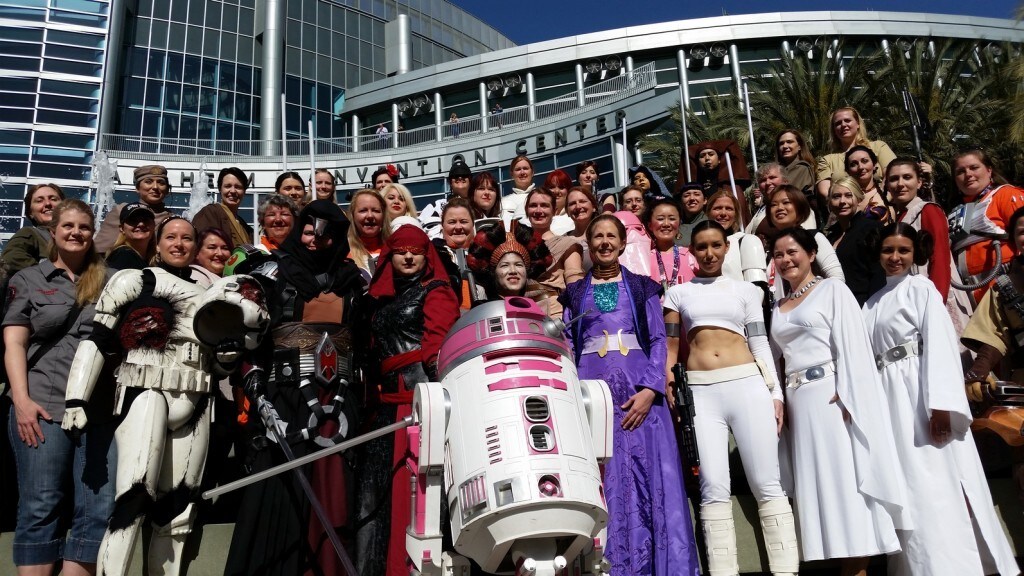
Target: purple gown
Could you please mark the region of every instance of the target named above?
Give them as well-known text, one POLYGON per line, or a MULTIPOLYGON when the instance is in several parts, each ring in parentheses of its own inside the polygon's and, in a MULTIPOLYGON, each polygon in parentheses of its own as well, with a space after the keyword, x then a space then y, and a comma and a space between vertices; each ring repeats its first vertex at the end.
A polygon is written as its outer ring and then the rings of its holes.
MULTIPOLYGON (((651 357, 646 356, 643 350, 630 350, 626 357, 617 350, 610 350, 602 359, 597 352, 580 356, 578 371, 580 379, 604 379, 610 388, 614 409, 613 457, 604 468, 604 486, 609 515, 606 556, 611 564, 612 576, 655 575, 700 575, 693 530, 683 486, 681 463, 671 418, 664 394, 666 349, 665 333, 660 302, 656 295, 645 302, 651 345, 651 357), (620 407, 642 387, 651 388, 658 394, 645 420, 635 431, 625 431, 620 426, 626 412, 620 407)), ((634 319, 625 285, 620 282, 618 302, 612 311, 600 311, 594 300, 593 286, 587 286, 582 309, 595 311, 578 322, 583 342, 592 337, 604 337, 604 330, 613 335, 621 329, 623 334, 634 333, 634 319)))

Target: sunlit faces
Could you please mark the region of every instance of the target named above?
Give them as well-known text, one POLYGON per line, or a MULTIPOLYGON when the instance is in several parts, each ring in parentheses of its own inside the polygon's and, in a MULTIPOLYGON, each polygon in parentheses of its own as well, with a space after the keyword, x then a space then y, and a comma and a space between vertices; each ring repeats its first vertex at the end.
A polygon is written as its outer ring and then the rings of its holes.
POLYGON ((471 181, 469 176, 463 175, 458 175, 450 178, 449 182, 452 193, 463 198, 468 198, 469 190, 471 181))
POLYGON ((801 148, 794 133, 790 132, 785 132, 778 138, 777 145, 778 155, 780 162, 788 166, 792 162, 798 158, 801 151, 801 148))
POLYGON ((795 286, 811 274, 811 265, 815 258, 814 253, 809 253, 790 235, 777 238, 772 247, 772 258, 777 274, 782 278, 789 282, 790 286, 795 286))
POLYGON ((388 213, 392 219, 407 214, 408 210, 408 206, 404 196, 398 189, 392 187, 387 189, 384 198, 388 213))
POLYGON ((328 236, 316 236, 315 229, 313 224, 305 224, 300 239, 301 243, 310 251, 324 250, 333 245, 333 239, 328 236))
POLYGON ((208 270, 218 275, 222 275, 227 261, 231 254, 226 242, 215 234, 208 233, 201 243, 195 258, 196 263, 208 270))
POLYGON ((144 241, 148 241, 153 235, 155 228, 155 219, 152 213, 143 210, 139 210, 126 219, 124 223, 120 225, 119 230, 129 242, 144 241))
POLYGON ((706 199, 702 190, 697 188, 691 188, 683 191, 680 198, 686 217, 691 217, 702 211, 706 204, 706 199))
POLYGON ((91 246, 94 232, 92 216, 80 210, 70 209, 65 209, 54 227, 54 241, 58 251, 68 254, 85 254, 91 246))
POLYGON ((763 196, 765 198, 769 197, 776 187, 777 187, 783 183, 783 178, 779 169, 777 168, 770 169, 758 179, 758 189, 763 196))
POLYGON ((1018 254, 1024 253, 1024 218, 1019 218, 1016 222, 1013 232, 1013 239, 1017 253, 1018 254))
POLYGON ((514 252, 508 252, 500 258, 495 268, 495 279, 498 289, 499 295, 504 296, 511 296, 521 294, 526 285, 527 275, 525 263, 521 256, 514 252))
POLYGON ((442 220, 442 231, 444 239, 447 245, 454 248, 468 248, 471 243, 474 233, 473 221, 469 210, 463 207, 455 207, 444 210, 444 216, 442 220))
POLYGON ((290 210, 286 207, 270 205, 266 207, 261 226, 267 238, 277 245, 281 245, 287 237, 293 225, 293 216, 290 210))
POLYGON ((567 196, 567 213, 574 222, 589 222, 596 210, 596 208, 587 195, 579 191, 572 191, 567 196))
POLYGON ((731 198, 723 197, 718 197, 709 210, 710 219, 717 222, 727 230, 732 230, 737 218, 735 204, 731 198))
MULTIPOLYGON (((221 182, 220 191, 223 204, 233 211, 237 211, 246 192, 245 184, 235 176, 230 174, 225 174, 221 182)), ((300 190, 303 184, 299 181, 300 190)))
POLYGON ((374 187, 379 193, 383 188, 389 184, 395 183, 392 178, 387 172, 383 172, 377 175, 376 179, 374 181, 374 187))
POLYGON ((321 199, 334 200, 335 196, 335 182, 334 177, 332 174, 325 172, 318 172, 315 174, 314 185, 317 200, 321 199))
POLYGON ((554 210, 556 214, 561 214, 565 211, 566 205, 566 198, 568 189, 556 185, 552 185, 547 187, 547 188, 555 198, 555 205, 554 210))
POLYGON ((497 200, 497 191, 489 180, 484 180, 473 190, 473 203, 481 212, 486 213, 493 207, 497 200))
POLYGON ((195 250, 195 231, 189 222, 180 218, 174 218, 164 225, 157 243, 157 253, 161 262, 173 267, 182 268, 189 265, 192 261, 195 250))
POLYGON ((776 228, 781 229, 798 225, 796 208, 786 193, 780 192, 772 195, 768 207, 768 213, 772 223, 776 228))
POLYGON ((859 123, 854 115, 853 111, 848 109, 837 110, 833 115, 832 120, 832 127, 833 133, 837 139, 844 143, 852 143, 856 136, 859 127, 859 123))
POLYGON ((587 185, 594 186, 599 177, 596 169, 592 166, 588 166, 579 173, 578 181, 580 185, 587 185))
POLYGON ((357 234, 364 237, 376 237, 380 234, 382 229, 383 215, 382 199, 369 194, 361 194, 355 198, 352 208, 353 219, 357 234))
POLYGON ((910 238, 904 236, 894 235, 885 238, 882 243, 880 258, 880 263, 887 276, 895 276, 904 274, 910 270, 914 262, 914 245, 910 238))
POLYGON ((720 163, 720 157, 717 151, 711 148, 702 150, 698 154, 698 165, 705 170, 712 170, 717 169, 720 163))
POLYGON ((34 222, 39 225, 47 224, 51 222, 53 209, 61 200, 60 196, 57 191, 52 188, 45 186, 41 186, 34 191, 30 199, 28 208, 29 212, 28 216, 34 222))
POLYGON ((637 187, 645 192, 649 190, 651 186, 650 181, 647 177, 646 174, 639 170, 634 176, 632 181, 632 185, 637 187))
POLYGON ((956 184, 962 195, 969 197, 975 196, 992 184, 992 169, 986 166, 976 154, 968 154, 956 160, 953 171, 956 184))
MULTIPOLYGON (((295 202, 297 206, 301 206, 305 197, 305 190, 303 182, 301 180, 294 178, 286 178, 281 183, 277 191, 278 193, 291 199, 295 202)), ((229 177, 225 176, 225 181, 229 177)))
POLYGON ((526 190, 532 183, 534 172, 532 167, 526 159, 521 159, 513 165, 512 172, 514 187, 521 190, 526 190))
POLYGON ((150 205, 160 205, 170 189, 166 178, 155 176, 147 176, 140 181, 136 186, 140 201, 150 205))
POLYGON ((405 277, 414 276, 424 269, 426 261, 426 257, 424 253, 416 252, 409 250, 400 253, 396 252, 392 253, 391 259, 394 270, 396 276, 405 277))
POLYGON ((530 196, 524 209, 532 227, 543 232, 547 231, 550 227, 554 212, 554 208, 550 197, 545 194, 535 193, 530 196))
POLYGON ((672 245, 678 233, 680 224, 680 215, 678 210, 673 204, 660 204, 653 208, 648 225, 648 227, 657 243, 664 245, 672 245))
POLYGON ((847 173, 856 180, 862 187, 870 182, 873 176, 875 168, 875 164, 868 153, 862 150, 858 150, 849 155, 846 167, 847 173))
POLYGON ((608 219, 595 221, 591 229, 591 236, 588 243, 591 259, 596 266, 608 267, 613 265, 618 259, 625 247, 625 240, 616 225, 608 219))
MULTIPOLYGON (((630 212, 636 215, 640 215, 643 211, 645 206, 643 191, 635 189, 630 189, 624 193, 622 203, 622 209, 630 212)), ((637 176, 641 175, 639 172, 637 176)))
POLYGON ((728 239, 719 231, 714 229, 704 229, 693 235, 691 241, 690 252, 696 260, 698 265, 697 275, 703 277, 713 277, 721 275, 721 270, 724 259, 729 247, 728 239))
POLYGON ((892 204, 898 207, 903 207, 910 203, 918 194, 921 184, 919 177, 913 167, 906 165, 891 165, 888 171, 886 186, 888 192, 889 192, 892 204))
POLYGON ((831 212, 838 218, 851 218, 857 211, 858 203, 852 191, 842 186, 833 186, 829 194, 829 207, 831 212))

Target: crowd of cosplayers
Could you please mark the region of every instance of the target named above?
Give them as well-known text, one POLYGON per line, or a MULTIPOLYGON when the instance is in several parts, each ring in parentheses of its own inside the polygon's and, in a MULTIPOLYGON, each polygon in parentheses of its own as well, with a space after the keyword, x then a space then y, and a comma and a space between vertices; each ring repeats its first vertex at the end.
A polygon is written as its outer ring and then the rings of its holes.
MULTIPOLYGON (((962 203, 948 214, 932 196, 931 166, 868 137, 865 122, 854 108, 835 110, 830 150, 816 157, 796 128, 777 134, 774 162, 759 165, 752 178, 740 148, 729 140, 701 142, 685 150, 673 190, 646 165, 629 168, 629 186, 599 191, 599 166, 591 160, 537 179, 528 156, 512 159, 505 194, 495 175, 456 161, 448 175, 445 196, 419 210, 393 166, 381 167, 369 187, 348 193, 342 209, 331 171, 317 169, 310 182, 294 171, 278 176, 274 193, 256 200, 258 233, 238 214, 250 181, 239 168, 224 168, 217 177, 218 201, 184 218, 163 204, 171 188, 164 166, 143 166, 133 172, 137 201, 116 205, 98 224, 92 208, 50 184, 31 185, 24 199, 27 222, 3 247, 3 334, 9 467, 5 464, 5 498, 18 574, 127 574, 140 530, 149 534, 143 566, 150 573, 181 574, 188 569, 190 533, 216 515, 201 491, 327 450, 358 435, 400 425, 409 416, 417 384, 438 381, 438 353, 460 316, 485 303, 519 296, 535 303, 563 332, 579 377, 606 381, 614 407, 611 458, 601 468, 607 523, 599 573, 665 575, 736 575, 739 570, 730 467, 730 433, 757 507, 770 569, 775 576, 797 574, 801 561, 836 559, 844 575, 864 575, 872 557, 887 556, 889 575, 1018 575, 1018 566, 993 504, 986 475, 1010 475, 1024 491, 1024 190, 1004 182, 983 149, 969 149, 949 160, 962 203)), ((410 480, 405 435, 383 435, 225 495, 235 523, 225 574, 409 574, 410 480)))

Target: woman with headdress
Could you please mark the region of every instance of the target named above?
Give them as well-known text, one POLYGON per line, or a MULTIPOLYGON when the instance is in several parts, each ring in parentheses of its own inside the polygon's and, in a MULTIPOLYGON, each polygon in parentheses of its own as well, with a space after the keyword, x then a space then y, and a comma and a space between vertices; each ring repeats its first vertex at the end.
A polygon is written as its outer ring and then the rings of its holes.
MULTIPOLYGON (((303 362, 326 350, 341 360, 349 355, 352 339, 348 328, 353 296, 363 291, 359 270, 348 258, 347 222, 339 207, 329 200, 317 200, 306 204, 280 249, 273 251, 278 260, 248 272, 265 283, 271 318, 270 334, 245 374, 245 395, 254 403, 264 396, 288 425, 287 441, 294 455, 301 456, 338 442, 355 430, 356 393, 341 380, 353 381, 347 362, 338 362, 333 375, 316 367, 317 361, 303 362)), ((224 574, 340 574, 340 562, 293 474, 280 474, 248 487, 242 500, 250 505, 240 508, 224 574)), ((301 469, 308 476, 314 493, 327 511, 332 530, 342 530, 350 524, 349 499, 353 486, 345 459, 333 454, 301 469)), ((254 414, 248 417, 252 450, 247 459, 254 472, 285 462, 284 452, 269 439, 261 418, 254 414)))
MULTIPOLYGON (((671 196, 669 189, 664 183, 661 177, 652 171, 647 166, 639 165, 628 170, 631 185, 640 189, 643 193, 644 199, 648 202, 658 198, 670 198, 671 196)), ((620 203, 619 207, 623 209, 627 208, 620 203)))
POLYGON ((730 185, 733 181, 738 189, 746 188, 751 182, 750 176, 742 150, 734 140, 712 140, 698 143, 689 147, 687 157, 681 159, 677 180, 677 188, 689 181, 696 181, 704 192, 705 198, 709 197, 721 187, 730 185), (686 166, 681 162, 690 162, 690 178, 687 178, 686 166), (729 161, 725 160, 728 155, 729 161), (732 171, 730 176, 730 166, 732 171))
POLYGON ((580 378, 602 378, 608 383, 614 405, 613 457, 602 472, 609 517, 606 552, 613 576, 640 575, 655 576, 674 575, 696 576, 699 572, 693 532, 683 488, 682 472, 673 424, 665 394, 666 337, 660 298, 661 286, 648 276, 635 274, 619 264, 619 257, 625 245, 626 230, 621 221, 610 214, 595 217, 587 232, 594 267, 583 279, 570 285, 559 299, 564 307, 563 316, 580 378))
POLYGON ((512 234, 507 233, 503 225, 499 224, 478 232, 469 250, 468 265, 475 272, 478 283, 485 287, 488 301, 512 296, 525 296, 528 278, 540 277, 551 262, 551 255, 540 233, 528 227, 518 225, 518 222, 512 222, 512 234))
MULTIPOLYGON (((441 261, 425 232, 412 225, 405 225, 396 230, 388 239, 380 255, 379 263, 368 291, 367 312, 369 321, 360 323, 369 329, 371 364, 375 373, 371 377, 379 386, 379 395, 367 400, 368 429, 379 429, 410 415, 414 389, 418 383, 437 380, 436 363, 442 340, 459 317, 459 305, 441 261)), ((408 449, 406 435, 399 434, 370 441, 360 450, 362 457, 361 479, 357 496, 360 517, 357 538, 359 571, 363 576, 385 573, 389 576, 405 576, 409 574, 405 544, 405 534, 410 521, 409 470, 404 464, 408 449)))

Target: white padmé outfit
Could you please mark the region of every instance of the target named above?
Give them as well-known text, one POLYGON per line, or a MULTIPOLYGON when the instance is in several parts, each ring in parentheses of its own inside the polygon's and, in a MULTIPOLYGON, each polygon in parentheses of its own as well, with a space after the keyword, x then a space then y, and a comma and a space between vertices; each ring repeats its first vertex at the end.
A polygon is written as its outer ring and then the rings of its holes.
MULTIPOLYGON (((832 245, 822 233, 815 231, 814 236, 817 248, 815 259, 826 278, 833 278, 845 282, 845 276, 840 262, 832 245)), ((786 296, 784 289, 784 281, 778 276, 774 266, 774 261, 770 261, 768 265, 768 278, 773 287, 774 295, 776 302, 786 296)))
MULTIPOLYGON (((857 300, 841 280, 824 279, 789 312, 774 309, 771 332, 772 340, 784 359, 787 378, 794 377, 809 368, 834 363, 834 371, 825 368, 823 377, 798 386, 787 383, 788 431, 784 438, 790 461, 793 498, 798 522, 803 560, 808 561, 830 558, 865 557, 901 550, 894 528, 908 529, 911 525, 903 510, 906 490, 897 460, 889 415, 866 329, 857 300), (844 420, 844 408, 849 414, 849 420, 844 420)), ((783 479, 789 477, 784 468, 783 479)))
POLYGON ((932 282, 924 277, 908 275, 888 277, 886 286, 865 303, 864 314, 876 356, 908 343, 918 343, 917 355, 909 354, 884 366, 880 371, 884 391, 889 405, 898 456, 908 487, 908 511, 915 529, 897 532, 904 552, 889 558, 889 574, 923 576, 979 576, 997 571, 1004 576, 1020 573, 1013 554, 996 514, 970 427, 972 417, 964 391, 957 336, 940 295, 932 282), (933 409, 951 412, 950 442, 937 445, 932 439, 929 424, 933 409))
MULTIPOLYGON (((701 459, 700 477, 702 504, 730 501, 730 478, 728 457, 729 429, 733 431, 751 489, 758 501, 787 497, 779 481, 778 442, 772 399, 783 400, 782 388, 776 384, 771 392, 755 363, 711 371, 690 373, 694 400, 698 448, 701 459), (716 385, 702 385, 709 373, 720 373, 725 377, 716 385), (728 376, 727 371, 748 374, 737 378, 728 376)), ((763 322, 761 303, 763 292, 750 283, 720 276, 713 278, 696 277, 689 282, 671 287, 665 297, 664 308, 680 312, 681 319, 680 334, 688 334, 700 327, 720 328, 745 336, 745 325, 763 322)), ((748 338, 748 345, 753 356, 764 363, 777 383, 774 366, 766 335, 748 338)))
POLYGON ((755 362, 706 371, 689 371, 695 414, 696 439, 701 460, 700 475, 702 520, 708 548, 710 574, 731 576, 738 573, 737 554, 732 512, 729 461, 729 430, 733 432, 750 487, 757 501, 771 569, 774 574, 796 574, 799 558, 792 512, 788 499, 781 485, 777 429, 773 400, 784 400, 764 328, 762 305, 763 292, 751 283, 721 276, 713 278, 697 277, 686 283, 673 286, 665 293, 664 308, 679 312, 681 320, 680 332, 688 335, 696 329, 710 327, 727 330, 745 337, 755 362))

